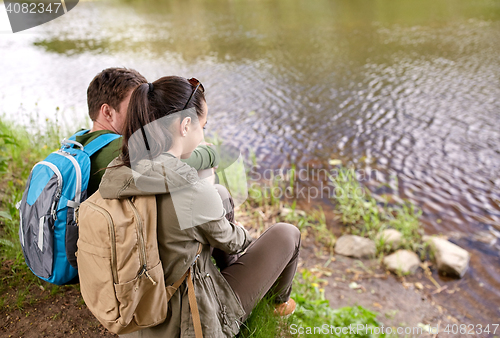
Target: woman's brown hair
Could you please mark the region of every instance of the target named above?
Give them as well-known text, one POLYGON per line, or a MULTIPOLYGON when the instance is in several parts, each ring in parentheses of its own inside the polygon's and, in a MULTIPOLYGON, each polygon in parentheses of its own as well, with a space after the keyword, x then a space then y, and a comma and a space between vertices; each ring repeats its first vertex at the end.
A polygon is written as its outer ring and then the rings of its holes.
POLYGON ((153 82, 151 87, 148 83, 141 84, 133 91, 128 108, 123 133, 123 141, 121 151, 121 159, 126 166, 130 167, 134 163, 144 158, 155 158, 172 147, 173 143, 173 136, 169 128, 171 121, 158 123, 151 123, 162 118, 167 118, 176 112, 180 112, 181 122, 185 117, 194 115, 201 116, 203 113, 204 91, 197 90, 186 108, 182 110, 189 99, 194 89, 187 79, 176 76, 165 76, 153 82), (146 132, 144 138, 141 128, 146 132))

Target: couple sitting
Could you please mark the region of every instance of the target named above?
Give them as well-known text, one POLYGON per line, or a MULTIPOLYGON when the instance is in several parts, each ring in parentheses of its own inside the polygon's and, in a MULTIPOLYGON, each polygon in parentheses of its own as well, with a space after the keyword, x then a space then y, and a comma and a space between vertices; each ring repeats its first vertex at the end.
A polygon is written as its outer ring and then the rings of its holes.
MULTIPOLYGON (((93 129, 76 140, 84 145, 99 134, 111 132, 122 134, 123 138, 113 142, 91 157, 92 175, 89 195, 98 189, 103 198, 118 199, 141 195, 156 195, 158 246, 167 286, 178 280, 195 259, 200 242, 202 246, 193 281, 204 337, 232 337, 239 332, 241 323, 247 319, 257 302, 268 293, 272 293, 277 304, 275 312, 279 315, 289 315, 295 308, 295 302, 290 297, 292 281, 296 271, 300 244, 300 231, 289 223, 276 223, 254 241, 241 223, 235 222, 232 198, 225 187, 199 178, 197 170, 209 169, 218 164, 218 154, 208 145, 200 145, 204 138, 203 130, 209 115, 203 87, 198 80, 166 75, 150 84, 136 71, 115 68, 105 70, 94 78, 88 90, 89 111, 94 124, 93 129), (182 225, 174 207, 175 202, 166 187, 177 182, 188 185, 196 185, 196 206, 189 210, 190 217, 197 220, 196 226, 186 227, 182 225), (140 161, 160 158, 164 167, 163 175, 148 181, 149 189, 143 189, 133 176, 134 168, 140 161), (212 256, 215 260, 217 267, 211 261, 212 256)), ((185 337, 194 336, 192 320, 188 305, 185 281, 170 300, 167 318, 162 324, 126 335, 128 337, 185 337)))
MULTIPOLYGON (((91 82, 87 90, 87 99, 89 116, 93 123, 91 131, 81 136, 76 136, 76 141, 85 146, 101 135, 111 133, 122 135, 130 97, 134 89, 139 85, 148 82, 145 78, 135 70, 122 68, 108 68, 97 74, 91 82)), ((98 188, 105 169, 112 160, 119 155, 122 142, 121 138, 113 141, 91 156, 91 167, 90 180, 88 186, 88 196, 92 195, 98 188)), ((206 172, 218 164, 219 160, 218 153, 206 144, 197 147, 188 159, 180 159, 202 173, 206 172)))

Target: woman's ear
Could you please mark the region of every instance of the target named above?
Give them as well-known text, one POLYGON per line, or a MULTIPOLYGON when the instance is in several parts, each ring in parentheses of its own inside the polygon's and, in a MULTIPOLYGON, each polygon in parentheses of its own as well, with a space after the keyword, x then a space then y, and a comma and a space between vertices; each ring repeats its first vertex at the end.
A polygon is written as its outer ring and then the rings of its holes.
POLYGON ((186 134, 191 125, 191 117, 187 117, 185 118, 184 118, 181 124, 181 134, 182 136, 186 136, 186 134))

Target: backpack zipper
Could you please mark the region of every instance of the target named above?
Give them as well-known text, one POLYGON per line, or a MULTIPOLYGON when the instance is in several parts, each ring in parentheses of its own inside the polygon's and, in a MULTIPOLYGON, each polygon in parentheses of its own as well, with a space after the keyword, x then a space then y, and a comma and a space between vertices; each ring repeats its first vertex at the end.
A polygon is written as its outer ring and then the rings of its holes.
POLYGON ((147 270, 146 249, 143 230, 143 222, 135 206, 131 200, 127 198, 127 201, 134 213, 136 218, 137 222, 139 245, 140 249, 139 252, 140 260, 142 268, 139 274, 140 278, 144 273, 154 285, 158 284, 154 280, 149 274, 147 270))
POLYGON ((54 220, 55 222, 57 219, 57 206, 62 193, 62 187, 63 181, 61 173, 57 167, 52 163, 45 161, 41 161, 37 163, 36 163, 32 170, 33 171, 36 166, 39 165, 43 165, 48 167, 56 174, 58 182, 58 186, 56 191, 56 195, 54 199, 52 204, 50 213, 54 220))
POLYGON ((57 206, 62 193, 62 188, 60 187, 58 187, 56 191, 56 194, 53 202, 51 208, 51 214, 55 222, 57 219, 57 206))
POLYGON ((116 239, 114 229, 114 224, 111 216, 108 211, 103 208, 92 202, 87 200, 87 205, 91 208, 99 212, 107 219, 111 241, 111 258, 112 262, 111 267, 112 268, 113 280, 115 284, 118 284, 117 262, 116 253, 116 239))
POLYGON ((23 220, 22 215, 22 210, 19 210, 20 216, 20 236, 22 247, 24 247, 25 246, 24 237, 23 220))
POLYGON ((54 153, 60 155, 69 159, 72 163, 75 169, 76 177, 75 197, 74 202, 78 204, 79 206, 81 197, 82 177, 82 175, 80 165, 79 165, 77 160, 70 154, 60 149, 60 150, 55 151, 54 153))

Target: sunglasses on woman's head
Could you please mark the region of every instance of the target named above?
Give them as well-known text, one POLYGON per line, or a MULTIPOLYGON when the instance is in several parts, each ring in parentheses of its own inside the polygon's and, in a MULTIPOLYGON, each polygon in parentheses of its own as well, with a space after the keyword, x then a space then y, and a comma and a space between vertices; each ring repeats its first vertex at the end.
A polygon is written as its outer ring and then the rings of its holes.
POLYGON ((194 89, 193 90, 188 100, 183 109, 183 111, 187 107, 195 93, 198 89, 200 87, 203 94, 204 92, 204 88, 200 81, 195 78, 189 78, 188 81, 194 89))
MULTIPOLYGON (((185 110, 198 88, 201 87, 201 90, 203 94, 204 92, 204 88, 200 81, 195 78, 190 78, 192 79, 188 79, 188 81, 194 89, 193 90, 188 100, 183 109, 184 110, 185 110)), ((150 149, 146 136, 143 126, 140 120, 139 119, 140 126, 147 151, 150 152, 150 149)), ((148 153, 151 161, 152 161, 151 155, 152 154, 148 153)), ((150 83, 149 85, 151 89, 152 88, 152 84, 150 83)))

